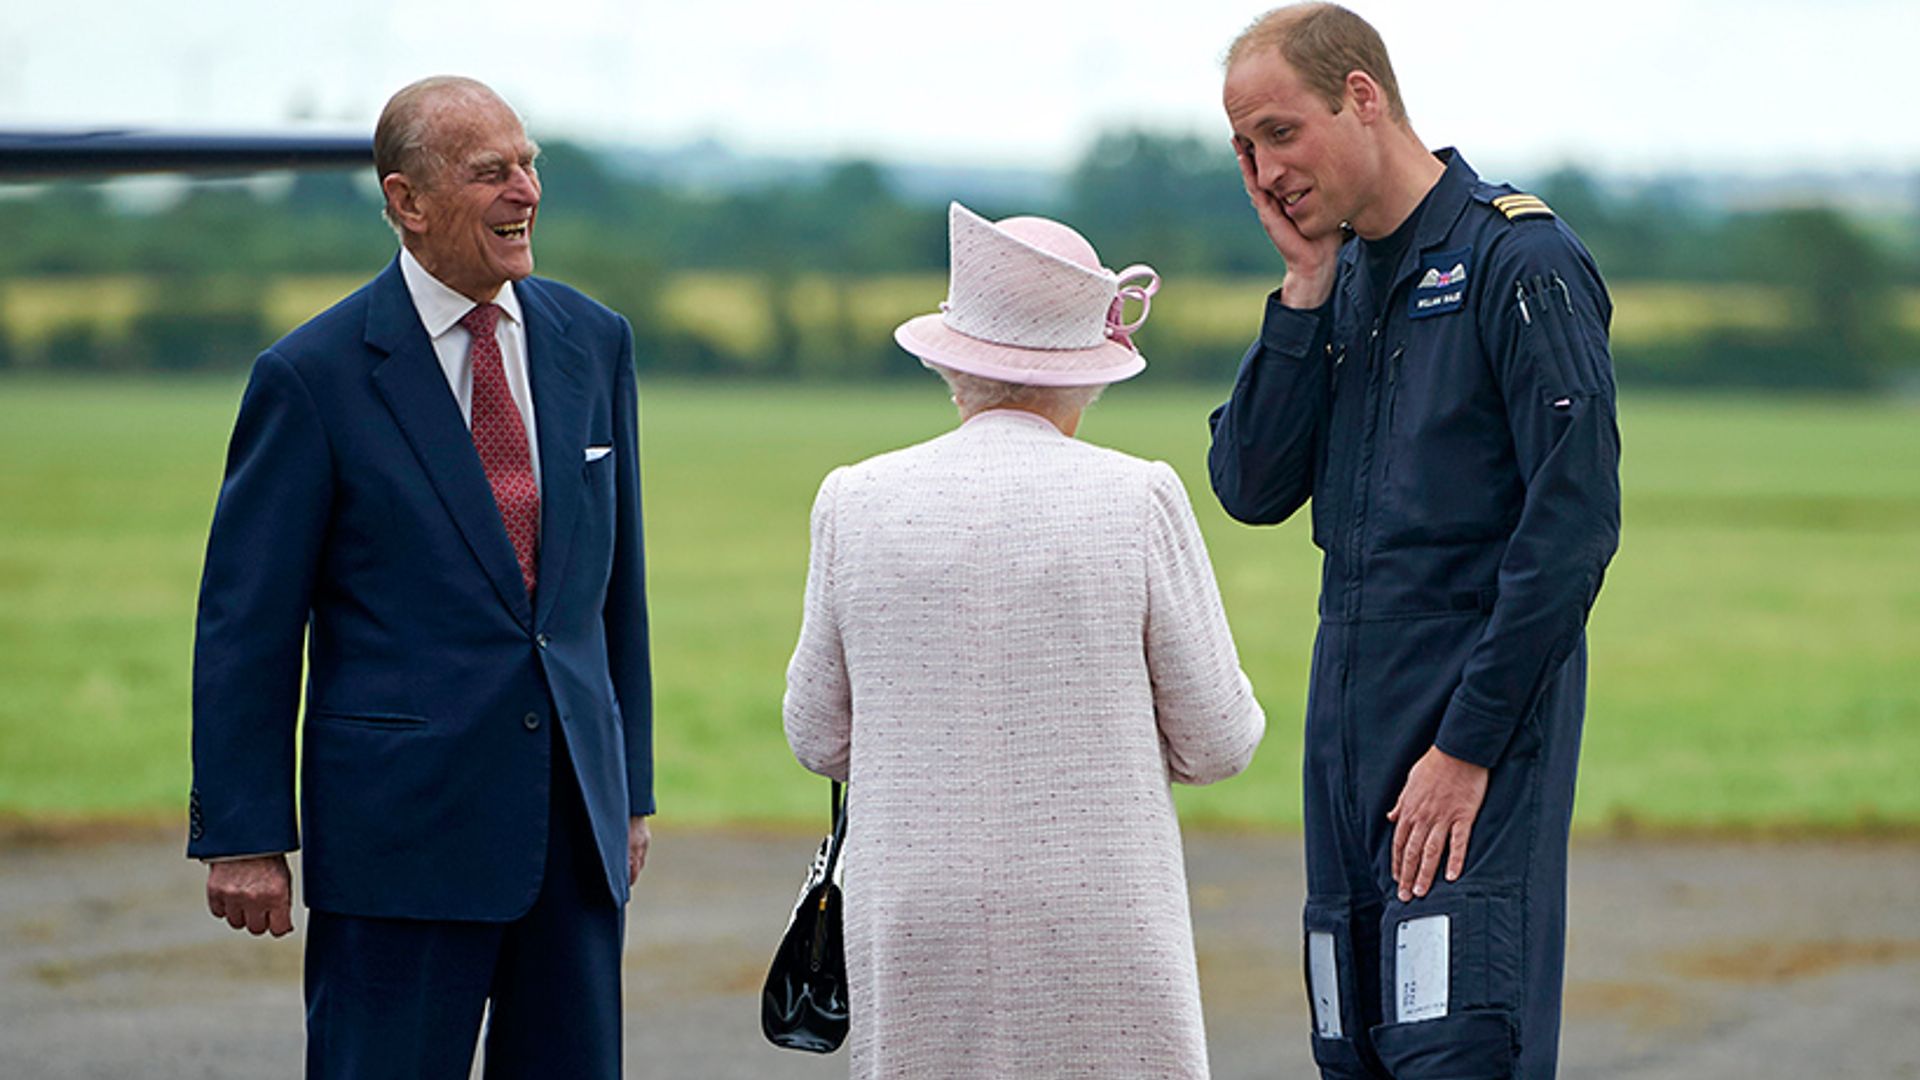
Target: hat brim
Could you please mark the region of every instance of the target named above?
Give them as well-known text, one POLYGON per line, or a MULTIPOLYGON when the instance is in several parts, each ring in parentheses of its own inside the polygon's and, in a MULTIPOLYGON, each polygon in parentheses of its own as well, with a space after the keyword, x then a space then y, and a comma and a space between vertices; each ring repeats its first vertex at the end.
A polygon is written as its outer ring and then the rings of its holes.
POLYGON ((1041 350, 1002 345, 967 336, 949 328, 939 312, 916 317, 898 326, 893 335, 902 348, 925 361, 968 374, 1016 384, 1051 387, 1104 385, 1130 378, 1144 369, 1147 360, 1135 350, 1112 340, 1087 349, 1041 350))

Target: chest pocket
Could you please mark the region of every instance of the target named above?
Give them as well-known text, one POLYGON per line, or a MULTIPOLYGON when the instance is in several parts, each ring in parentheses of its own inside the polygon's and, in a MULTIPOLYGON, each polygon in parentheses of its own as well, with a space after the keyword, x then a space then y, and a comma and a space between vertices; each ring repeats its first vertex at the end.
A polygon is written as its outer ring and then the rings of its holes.
POLYGON ((1470 307, 1457 313, 1397 323, 1383 356, 1380 448, 1378 517, 1375 535, 1382 548, 1468 545, 1506 535, 1516 511, 1518 480, 1504 406, 1484 355, 1470 307))

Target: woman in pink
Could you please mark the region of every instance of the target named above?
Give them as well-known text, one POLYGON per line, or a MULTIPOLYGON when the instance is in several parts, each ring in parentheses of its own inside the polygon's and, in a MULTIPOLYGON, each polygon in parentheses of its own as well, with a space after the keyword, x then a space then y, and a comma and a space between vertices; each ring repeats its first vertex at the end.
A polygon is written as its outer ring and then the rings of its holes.
POLYGON ((1204 1078, 1207 1062, 1180 838, 1169 782, 1206 783, 1237 774, 1251 759, 1265 720, 1241 670, 1189 498, 1172 468, 1073 439, 1081 413, 1105 384, 1136 375, 1146 363, 1129 341, 1159 280, 1146 266, 1108 272, 1086 240, 1062 224, 1033 217, 990 223, 955 203, 950 212, 951 288, 943 311, 903 323, 895 338, 947 380, 963 421, 953 432, 831 472, 815 501, 803 627, 789 671, 784 716, 789 745, 809 770, 850 781, 849 835, 844 869, 854 1077, 1204 1078), (1139 320, 1122 323, 1126 300, 1142 304, 1139 320))

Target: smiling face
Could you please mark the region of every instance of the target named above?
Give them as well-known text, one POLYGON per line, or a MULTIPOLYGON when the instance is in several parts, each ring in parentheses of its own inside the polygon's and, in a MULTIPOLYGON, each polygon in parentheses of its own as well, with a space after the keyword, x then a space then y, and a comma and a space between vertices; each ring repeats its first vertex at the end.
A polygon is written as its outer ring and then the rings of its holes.
POLYGON ((1378 100, 1367 103, 1372 81, 1362 74, 1352 75, 1338 113, 1302 79, 1276 48, 1253 50, 1228 68, 1222 99, 1238 147, 1253 160, 1258 186, 1273 195, 1305 238, 1318 239, 1333 234, 1344 221, 1357 224, 1370 205, 1379 161, 1368 116, 1378 111, 1378 100))
POLYGON ((525 278, 533 271, 531 238, 541 190, 534 164, 537 151, 513 111, 491 94, 451 94, 429 106, 426 142, 427 177, 390 174, 384 182, 408 247, 434 277, 477 302, 492 300, 505 282, 525 278))

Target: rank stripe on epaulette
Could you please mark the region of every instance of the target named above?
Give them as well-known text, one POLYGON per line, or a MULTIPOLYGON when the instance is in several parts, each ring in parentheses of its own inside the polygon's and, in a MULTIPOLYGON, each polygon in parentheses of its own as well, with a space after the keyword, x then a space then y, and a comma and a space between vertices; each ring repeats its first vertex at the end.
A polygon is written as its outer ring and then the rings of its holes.
POLYGON ((1515 193, 1497 197, 1492 200, 1492 205, 1512 221, 1530 217, 1554 217, 1553 211, 1540 199, 1536 196, 1524 193, 1515 193))

